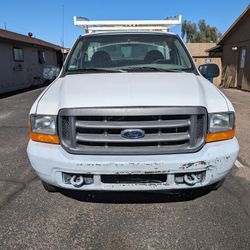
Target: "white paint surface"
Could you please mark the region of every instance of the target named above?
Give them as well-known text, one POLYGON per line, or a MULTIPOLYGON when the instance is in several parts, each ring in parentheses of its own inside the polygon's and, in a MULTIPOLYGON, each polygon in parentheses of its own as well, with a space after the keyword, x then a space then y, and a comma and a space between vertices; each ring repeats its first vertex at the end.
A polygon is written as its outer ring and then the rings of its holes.
POLYGON ((245 166, 238 160, 236 160, 235 165, 237 168, 245 168, 245 166))
POLYGON ((58 78, 43 96, 38 103, 37 112, 41 114, 50 114, 57 115, 59 110, 63 108, 98 107, 112 107, 167 106, 202 106, 207 108, 208 112, 228 112, 228 101, 218 90, 215 86, 202 77, 191 73, 153 73, 111 73, 83 74, 69 75, 62 78, 58 78))

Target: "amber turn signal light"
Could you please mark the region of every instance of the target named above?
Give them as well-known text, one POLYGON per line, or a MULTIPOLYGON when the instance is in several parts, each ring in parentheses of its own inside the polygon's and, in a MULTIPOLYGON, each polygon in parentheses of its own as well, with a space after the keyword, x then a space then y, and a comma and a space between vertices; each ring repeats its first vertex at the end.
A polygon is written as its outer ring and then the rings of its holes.
POLYGON ((30 139, 34 141, 46 143, 57 144, 61 143, 60 142, 59 137, 56 135, 50 135, 37 133, 31 132, 28 134, 30 135, 30 139))
POLYGON ((228 130, 230 131, 218 132, 214 133, 210 133, 206 135, 206 142, 208 142, 206 143, 219 141, 231 139, 235 136, 235 130, 228 130))

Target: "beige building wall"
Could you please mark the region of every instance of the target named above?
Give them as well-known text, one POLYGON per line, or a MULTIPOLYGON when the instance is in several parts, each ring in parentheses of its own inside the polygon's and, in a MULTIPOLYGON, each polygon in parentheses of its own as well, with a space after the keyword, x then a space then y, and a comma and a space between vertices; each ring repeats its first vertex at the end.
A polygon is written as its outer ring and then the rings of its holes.
POLYGON ((213 80, 214 84, 218 86, 221 84, 222 68, 221 58, 217 58, 201 57, 193 57, 195 63, 197 67, 198 67, 203 64, 210 63, 212 63, 217 64, 220 70, 220 75, 213 80))
POLYGON ((207 51, 207 50, 212 48, 217 45, 215 44, 217 43, 186 43, 187 48, 192 56, 197 67, 198 67, 203 64, 210 63, 212 63, 217 64, 220 70, 220 75, 217 77, 213 79, 213 81, 217 86, 221 84, 222 66, 221 58, 219 57, 210 57, 208 52, 207 51))

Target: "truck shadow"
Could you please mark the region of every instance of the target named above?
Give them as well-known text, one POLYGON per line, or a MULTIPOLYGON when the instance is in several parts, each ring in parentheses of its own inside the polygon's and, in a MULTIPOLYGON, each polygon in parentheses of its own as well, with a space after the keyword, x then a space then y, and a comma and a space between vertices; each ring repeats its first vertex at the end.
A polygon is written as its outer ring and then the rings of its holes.
POLYGON ((134 204, 139 203, 163 203, 180 202, 193 200, 206 195, 212 191, 211 189, 207 188, 200 188, 202 189, 190 190, 173 191, 141 192, 126 192, 128 191, 123 192, 93 191, 81 191, 61 190, 61 194, 69 198, 84 202, 103 203, 117 203, 117 204, 121 203, 125 204, 134 203, 134 204))
POLYGON ((38 85, 25 88, 12 91, 5 93, 0 93, 0 99, 2 99, 17 95, 17 94, 21 94, 22 93, 31 91, 42 88, 46 87, 50 84, 49 82, 45 82, 45 83, 38 85))

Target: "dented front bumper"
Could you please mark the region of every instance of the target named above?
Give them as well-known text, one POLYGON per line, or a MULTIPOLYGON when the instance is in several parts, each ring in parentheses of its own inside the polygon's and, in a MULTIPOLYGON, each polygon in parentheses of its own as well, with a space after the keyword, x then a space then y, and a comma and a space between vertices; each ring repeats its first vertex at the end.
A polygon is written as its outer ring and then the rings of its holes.
POLYGON ((218 182, 226 176, 233 166, 237 158, 239 150, 239 146, 236 138, 220 142, 208 143, 198 152, 185 154, 161 155, 126 155, 121 156, 117 155, 75 155, 67 153, 60 145, 56 145, 41 143, 30 141, 27 150, 30 161, 33 167, 41 179, 50 184, 67 189, 86 190, 100 190, 123 191, 158 190, 195 188, 209 185, 218 182), (166 174, 167 178, 166 182, 156 183, 103 183, 101 177, 104 175, 143 175, 146 174, 166 174), (93 175, 93 183, 84 185, 77 187, 65 182, 63 178, 63 173, 89 175, 93 175), (184 183, 178 183, 174 180, 177 174, 194 173, 200 172, 205 172, 205 176, 202 181, 193 185, 188 185, 184 183))

